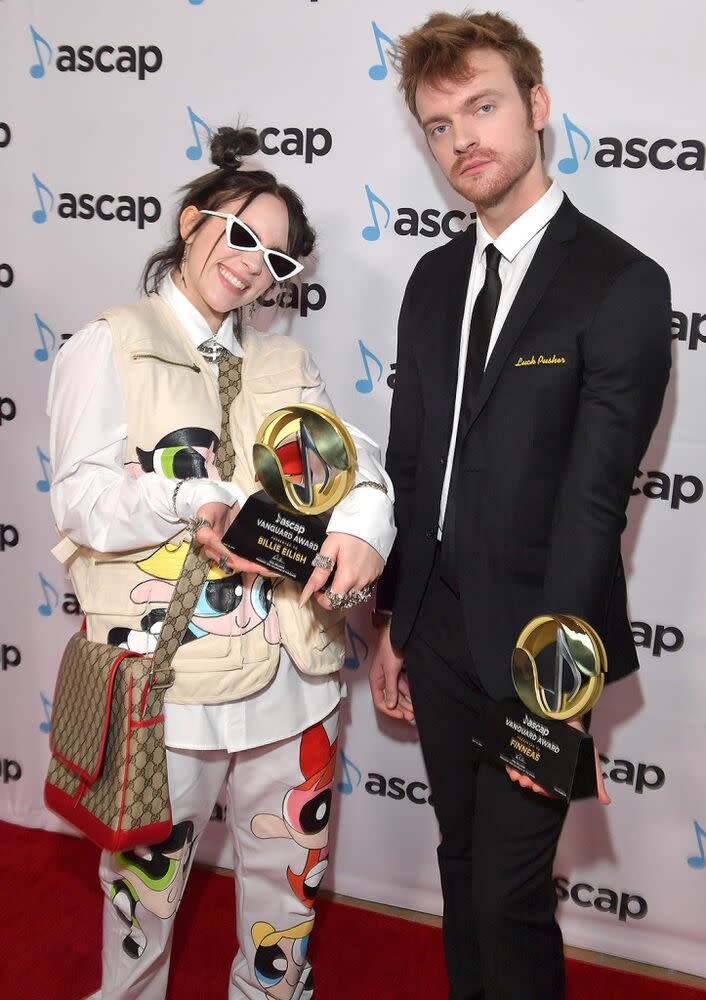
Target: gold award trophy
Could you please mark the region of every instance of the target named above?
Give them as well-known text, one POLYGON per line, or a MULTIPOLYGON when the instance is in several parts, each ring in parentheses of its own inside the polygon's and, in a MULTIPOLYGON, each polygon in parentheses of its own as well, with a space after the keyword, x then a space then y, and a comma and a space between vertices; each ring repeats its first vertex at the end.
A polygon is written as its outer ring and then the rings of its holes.
POLYGON ((253 464, 262 490, 250 496, 223 538, 223 543, 240 556, 304 584, 312 571, 312 562, 325 538, 331 509, 346 496, 354 484, 357 457, 354 443, 344 424, 332 413, 315 405, 297 404, 275 411, 261 424, 253 450, 253 464))
POLYGON ((585 716, 596 703, 603 689, 607 667, 606 652, 600 637, 588 623, 572 615, 546 615, 532 619, 521 633, 512 656, 511 667, 514 686, 522 704, 510 699, 499 703, 482 736, 473 739, 491 758, 526 774, 542 787, 564 799, 592 796, 597 792, 593 741, 587 734, 564 723, 585 716), (541 685, 536 658, 555 643, 553 682, 551 687, 541 685))

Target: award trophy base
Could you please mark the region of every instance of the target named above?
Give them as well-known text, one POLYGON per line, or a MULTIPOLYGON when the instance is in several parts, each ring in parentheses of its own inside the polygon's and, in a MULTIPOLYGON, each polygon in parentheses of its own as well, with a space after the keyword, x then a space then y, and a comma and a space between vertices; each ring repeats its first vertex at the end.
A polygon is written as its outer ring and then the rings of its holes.
POLYGON ((222 540, 224 545, 240 557, 259 564, 283 576, 289 577, 304 585, 312 572, 312 561, 326 537, 326 528, 329 518, 327 514, 303 515, 281 508, 264 490, 250 496, 222 540))
POLYGON ((594 745, 590 736, 564 723, 534 715, 519 700, 507 699, 496 704, 478 734, 473 736, 474 743, 483 750, 485 756, 504 766, 509 766, 525 774, 548 791, 565 800, 591 797, 597 794, 594 745))

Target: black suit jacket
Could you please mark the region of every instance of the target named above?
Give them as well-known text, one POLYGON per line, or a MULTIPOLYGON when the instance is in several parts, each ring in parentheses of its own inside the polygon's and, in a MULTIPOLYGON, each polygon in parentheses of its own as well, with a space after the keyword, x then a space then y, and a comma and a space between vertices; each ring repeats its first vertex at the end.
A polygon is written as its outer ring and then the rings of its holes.
MULTIPOLYGON (((639 666, 627 616, 625 579, 620 554, 620 538, 635 473, 659 416, 670 367, 671 327, 670 289, 666 273, 655 262, 578 211, 566 196, 543 236, 490 357, 474 406, 462 453, 458 485, 458 562, 462 605, 470 648, 481 681, 495 699, 513 694, 509 659, 520 631, 533 616, 546 613, 572 613, 590 622, 602 637, 608 653, 608 680, 616 680, 639 666)), ((386 465, 395 489, 398 536, 378 589, 378 606, 393 610, 391 641, 404 648, 417 615, 434 556, 440 501, 452 423, 457 377, 460 331, 475 241, 474 228, 422 257, 410 278, 400 312, 396 376, 386 465)))

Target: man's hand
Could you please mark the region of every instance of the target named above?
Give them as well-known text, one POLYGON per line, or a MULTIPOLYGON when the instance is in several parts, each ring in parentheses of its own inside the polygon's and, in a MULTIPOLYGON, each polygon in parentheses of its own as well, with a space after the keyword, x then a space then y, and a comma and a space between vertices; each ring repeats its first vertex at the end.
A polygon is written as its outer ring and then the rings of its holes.
POLYGON ((362 539, 346 533, 334 532, 328 534, 320 550, 320 554, 331 558, 332 570, 314 569, 302 591, 299 602, 301 608, 311 596, 325 609, 331 610, 331 603, 322 593, 318 593, 334 572, 333 578, 328 585, 335 594, 344 594, 352 590, 360 590, 376 581, 384 567, 384 561, 376 549, 362 539))
POLYGON ((373 702, 376 708, 383 713, 393 718, 402 719, 414 724, 414 713, 409 686, 404 670, 404 659, 402 654, 391 645, 389 628, 382 628, 369 672, 369 680, 373 702))
MULTIPOLYGON (((506 771, 512 780, 538 794, 551 798, 557 798, 555 794, 549 792, 526 775, 510 767, 506 767, 506 771)), ((594 744, 597 790, 597 799, 601 804, 608 805, 612 802, 605 788, 598 751, 594 744)), ((566 723, 573 728, 585 733, 583 725, 579 718, 566 723)))
POLYGON ((241 558, 224 546, 221 540, 223 536, 235 519, 240 509, 239 503, 235 503, 231 506, 217 502, 211 502, 201 506, 195 516, 208 520, 214 527, 202 527, 196 532, 195 539, 202 548, 206 557, 217 563, 222 557, 226 557, 228 567, 235 572, 259 574, 263 576, 273 577, 278 575, 267 568, 241 558))

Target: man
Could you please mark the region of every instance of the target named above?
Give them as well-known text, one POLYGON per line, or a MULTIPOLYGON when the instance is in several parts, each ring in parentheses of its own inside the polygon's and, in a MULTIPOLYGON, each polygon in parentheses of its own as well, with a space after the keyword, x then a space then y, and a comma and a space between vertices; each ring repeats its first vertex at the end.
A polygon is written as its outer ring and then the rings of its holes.
MULTIPOLYGON (((542 135, 550 110, 539 51, 513 23, 495 14, 439 14, 400 41, 401 88, 439 167, 453 188, 475 205, 479 220, 465 234, 425 255, 415 268, 402 303, 387 466, 396 492, 397 542, 379 586, 377 622, 382 628, 370 678, 375 706, 389 715, 417 722, 441 832, 439 859, 444 905, 444 938, 451 1000, 552 1000, 565 996, 562 939, 555 917, 552 865, 566 807, 527 778, 480 759, 471 741, 477 720, 497 699, 514 695, 509 666, 514 641, 530 619, 542 613, 572 613, 595 627, 606 646, 612 682, 638 667, 627 616, 620 538, 635 473, 659 415, 670 366, 670 296, 665 271, 634 248, 579 212, 548 177, 542 161, 542 135)), ((599 798, 609 801, 600 781, 599 798)))

